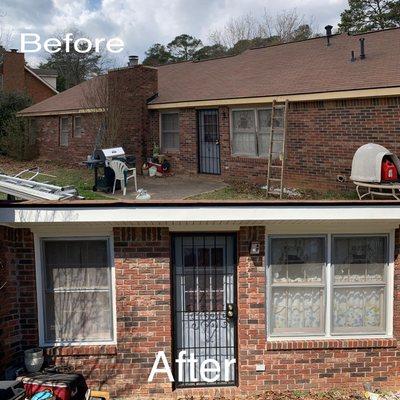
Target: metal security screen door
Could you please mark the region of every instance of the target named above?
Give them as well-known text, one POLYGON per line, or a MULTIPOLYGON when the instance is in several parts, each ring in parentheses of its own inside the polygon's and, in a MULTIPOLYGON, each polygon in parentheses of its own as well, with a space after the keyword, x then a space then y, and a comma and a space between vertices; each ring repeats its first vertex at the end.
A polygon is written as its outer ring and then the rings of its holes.
POLYGON ((199 148, 199 173, 217 174, 221 174, 220 165, 220 143, 218 125, 218 110, 214 109, 210 110, 198 110, 198 126, 199 148))
POLYGON ((181 351, 186 351, 187 359, 191 354, 198 360, 193 369, 188 363, 184 364, 179 378, 179 366, 175 364, 175 383, 177 387, 216 385, 232 385, 236 384, 236 335, 236 295, 235 284, 236 276, 235 235, 228 234, 202 235, 187 235, 183 234, 173 236, 174 311, 174 355, 176 360, 181 351), (209 382, 201 381, 200 364, 206 359, 214 359, 219 363, 221 371, 218 380, 215 372, 204 374, 207 378, 215 381, 209 382))

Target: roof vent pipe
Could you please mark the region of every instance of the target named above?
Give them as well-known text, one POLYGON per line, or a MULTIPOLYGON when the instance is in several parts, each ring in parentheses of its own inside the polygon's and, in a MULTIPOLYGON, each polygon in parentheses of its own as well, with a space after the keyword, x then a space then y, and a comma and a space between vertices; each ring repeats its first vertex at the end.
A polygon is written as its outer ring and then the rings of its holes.
POLYGON ((333 26, 332 25, 329 25, 325 26, 326 33, 327 45, 328 46, 330 46, 330 38, 332 35, 332 30, 333 26))
POLYGON ((138 65, 139 59, 140 58, 136 55, 130 55, 129 57, 128 66, 131 67, 137 65, 138 65))
POLYGON ((360 43, 360 59, 364 59, 366 58, 365 51, 365 38, 361 38, 359 39, 360 43))

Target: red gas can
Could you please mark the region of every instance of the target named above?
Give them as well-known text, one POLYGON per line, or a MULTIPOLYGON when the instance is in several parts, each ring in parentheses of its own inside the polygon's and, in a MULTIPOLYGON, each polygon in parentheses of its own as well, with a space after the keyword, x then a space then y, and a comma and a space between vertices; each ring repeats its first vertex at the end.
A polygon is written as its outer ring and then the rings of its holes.
POLYGON ((387 159, 382 162, 382 164, 381 177, 382 181, 397 181, 398 177, 398 172, 395 165, 389 160, 387 159))

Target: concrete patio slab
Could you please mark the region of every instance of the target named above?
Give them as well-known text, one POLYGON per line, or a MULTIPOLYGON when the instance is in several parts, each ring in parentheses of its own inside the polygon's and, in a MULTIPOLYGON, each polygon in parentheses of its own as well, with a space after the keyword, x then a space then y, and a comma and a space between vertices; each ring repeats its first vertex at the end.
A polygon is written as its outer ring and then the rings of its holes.
MULTIPOLYGON (((173 176, 159 177, 148 177, 138 176, 138 189, 143 188, 150 194, 152 199, 184 199, 196 195, 224 188, 228 186, 226 183, 221 180, 219 176, 197 175, 190 176, 172 175, 173 176)), ((134 189, 133 181, 130 181, 128 185, 127 194, 124 198, 136 198, 136 193, 134 189)), ((123 197, 121 191, 116 191, 115 197, 121 198, 123 197)))

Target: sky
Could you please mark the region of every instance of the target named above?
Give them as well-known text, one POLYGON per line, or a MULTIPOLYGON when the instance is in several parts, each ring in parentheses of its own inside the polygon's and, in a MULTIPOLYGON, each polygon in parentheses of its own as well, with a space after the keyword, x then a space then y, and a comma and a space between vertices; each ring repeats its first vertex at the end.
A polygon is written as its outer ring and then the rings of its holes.
MULTIPOLYGON (((269 15, 273 16, 282 11, 295 9, 299 15, 304 15, 305 21, 313 20, 314 24, 318 31, 323 32, 323 27, 328 24, 336 26, 339 20, 340 14, 347 6, 347 0, 147 0, 141 1, 134 0, 0 0, 0 26, 3 32, 12 35, 8 47, 20 49, 20 33, 36 33, 40 35, 42 43, 57 32, 68 30, 73 25, 92 38, 105 38, 120 37, 124 42, 124 49, 118 56, 115 63, 121 65, 127 61, 129 55, 137 55, 143 61, 145 51, 154 43, 168 44, 178 34, 186 33, 199 38, 207 45, 210 32, 221 28, 231 19, 250 12, 254 15, 262 15, 265 9, 269 15)), ((26 55, 26 59, 33 67, 37 65, 47 53, 42 52, 26 55)))

